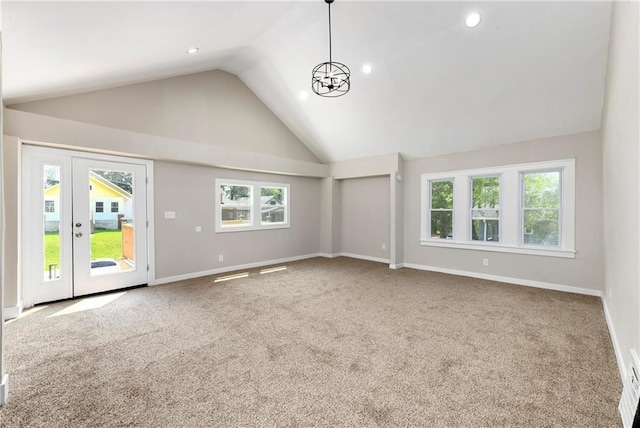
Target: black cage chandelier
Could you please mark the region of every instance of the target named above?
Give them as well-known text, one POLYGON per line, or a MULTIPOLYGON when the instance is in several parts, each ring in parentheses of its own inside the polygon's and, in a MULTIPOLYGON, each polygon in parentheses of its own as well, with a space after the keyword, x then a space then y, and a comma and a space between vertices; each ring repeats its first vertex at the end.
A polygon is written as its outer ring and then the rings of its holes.
POLYGON ((312 72, 312 91, 318 95, 325 97, 338 97, 347 93, 350 88, 350 71, 348 67, 341 63, 332 61, 331 26, 331 4, 335 0, 324 0, 328 4, 329 14, 329 62, 324 62, 316 66, 312 72))

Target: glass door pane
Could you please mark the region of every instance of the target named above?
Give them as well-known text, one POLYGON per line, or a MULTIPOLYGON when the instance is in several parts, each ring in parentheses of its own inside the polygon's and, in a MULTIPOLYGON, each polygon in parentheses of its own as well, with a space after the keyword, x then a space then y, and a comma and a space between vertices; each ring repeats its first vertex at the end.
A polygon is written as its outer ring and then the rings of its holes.
POLYGON ((147 283, 147 249, 146 165, 82 158, 73 158, 73 224, 74 228, 73 249, 73 282, 74 296, 78 296, 119 289, 147 283))
POLYGON ((43 214, 43 228, 44 270, 43 278, 45 282, 49 281, 60 280, 63 258, 61 245, 60 232, 61 201, 60 197, 61 193, 61 167, 58 165, 51 165, 45 164, 43 167, 43 214))
POLYGON ((61 150, 24 145, 22 149, 21 235, 22 249, 21 255, 22 263, 23 302, 26 307, 43 302, 59 300, 72 297, 73 276, 72 231, 71 164, 70 158, 62 154, 61 150))
POLYGON ((89 186, 89 216, 91 229, 90 258, 91 262, 90 276, 118 273, 135 269, 134 202, 134 173, 110 169, 90 169, 88 174, 89 186))

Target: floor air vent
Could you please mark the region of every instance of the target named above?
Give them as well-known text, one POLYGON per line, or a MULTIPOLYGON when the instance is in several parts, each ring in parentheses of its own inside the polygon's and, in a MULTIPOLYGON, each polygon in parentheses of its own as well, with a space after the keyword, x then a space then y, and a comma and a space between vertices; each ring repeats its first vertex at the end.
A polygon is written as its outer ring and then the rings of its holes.
POLYGON ((640 368, 640 360, 637 354, 634 350, 631 350, 632 359, 627 371, 627 375, 623 380, 623 393, 618 408, 622 418, 624 428, 640 428, 640 421, 634 421, 638 407, 640 395, 640 372, 638 371, 640 368))

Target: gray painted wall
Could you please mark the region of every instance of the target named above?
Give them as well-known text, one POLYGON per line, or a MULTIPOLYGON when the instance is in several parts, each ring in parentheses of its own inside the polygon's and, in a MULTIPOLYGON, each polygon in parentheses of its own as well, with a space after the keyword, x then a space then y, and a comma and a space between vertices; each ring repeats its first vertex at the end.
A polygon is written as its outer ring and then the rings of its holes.
POLYGON ((341 252, 376 258, 389 259, 390 237, 390 184, 389 176, 346 179, 341 181, 341 252), (385 250, 382 249, 382 244, 385 244, 385 250))
MULTIPOLYGON (((0 383, 3 389, 9 386, 3 385, 3 381, 5 373, 4 352, 4 309, 5 303, 3 297, 5 287, 4 282, 4 267, 5 261, 4 236, 5 223, 4 212, 4 170, 2 157, 3 147, 3 136, 0 132, 0 324, 0 383)), ((2 73, 2 31, 1 6, 0 9, 0 77, 2 73)), ((4 405, 8 391, 4 394, 0 393, 0 405, 4 405)), ((3 112, 0 112, 0 129, 3 129, 3 112)), ((0 99, 2 93, 1 82, 0 78, 0 99)))
POLYGON ((19 188, 21 181, 21 175, 18 167, 21 163, 21 146, 18 139, 14 137, 5 137, 3 142, 2 159, 4 170, 3 174, 4 186, 4 218, 6 225, 4 236, 4 282, 3 303, 5 308, 12 308, 13 313, 17 312, 16 308, 21 304, 21 295, 19 286, 21 282, 21 269, 19 256, 20 252, 21 202, 19 188))
POLYGON ((341 253, 341 238, 342 234, 341 227, 341 182, 332 177, 322 178, 321 193, 321 223, 320 227, 321 237, 321 253, 326 256, 333 256, 341 253))
POLYGON ((156 162, 154 166, 155 250, 156 279, 195 273, 232 266, 320 253, 320 207, 321 179, 285 176, 237 171, 167 162, 156 162), (215 178, 227 178, 243 180, 257 180, 290 184, 291 227, 286 229, 215 233, 215 178), (176 211, 176 220, 164 219, 164 211, 176 211), (195 226, 202 226, 202 232, 195 232, 195 226), (219 254, 224 255, 224 262, 218 262, 219 254))
POLYGON ((597 290, 602 290, 604 280, 602 254, 602 240, 601 137, 599 131, 500 146, 464 153, 405 161, 404 225, 405 263, 522 279, 597 290), (420 246, 420 175, 424 173, 458 170, 570 158, 576 158, 576 258, 572 259, 455 249, 420 246), (489 258, 489 267, 482 266, 482 258, 489 258))
POLYGON ((11 109, 19 110, 49 116, 169 138, 225 147, 243 151, 311 162, 319 162, 314 154, 246 87, 238 77, 223 71, 216 70, 172 78, 45 100, 11 105, 11 109))
POLYGON ((622 369, 626 368, 630 361, 629 349, 640 350, 640 251, 639 247, 640 229, 638 213, 640 192, 639 153, 640 136, 638 119, 640 115, 638 102, 639 84, 639 50, 638 46, 639 34, 639 2, 614 2, 613 7, 606 94, 603 118, 603 143, 604 235, 605 298, 611 317, 612 329, 616 336, 624 363, 622 369))

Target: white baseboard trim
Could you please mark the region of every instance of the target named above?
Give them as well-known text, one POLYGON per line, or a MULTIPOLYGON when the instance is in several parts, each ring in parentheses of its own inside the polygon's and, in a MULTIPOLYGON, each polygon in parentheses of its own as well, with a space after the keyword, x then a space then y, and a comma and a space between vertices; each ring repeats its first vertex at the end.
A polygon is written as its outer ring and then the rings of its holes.
POLYGON ((531 280, 493 275, 474 272, 443 268, 409 263, 405 263, 403 267, 416 269, 469 277, 526 286, 545 289, 599 297, 602 297, 602 291, 577 287, 531 280))
POLYGON ((326 253, 319 253, 320 258, 321 257, 328 258, 334 258, 339 257, 343 254, 339 253, 332 253, 334 254, 326 253))
POLYGON ((0 384, 0 406, 4 405, 7 401, 8 400, 9 382, 9 375, 5 373, 2 377, 0 384))
POLYGON ((381 258, 363 255, 361 255, 350 253, 340 253, 341 256, 353 258, 370 261, 388 264, 390 263, 390 260, 388 259, 381 258))
POLYGON ((391 269, 400 269, 405 267, 405 264, 403 263, 400 263, 396 264, 390 264, 389 267, 391 269))
POLYGON ((23 306, 22 301, 20 304, 16 306, 8 307, 3 308, 3 315, 4 321, 5 321, 18 318, 21 314, 23 310, 23 306))
POLYGON ((313 254, 310 254, 292 257, 264 261, 239 265, 229 266, 221 268, 168 277, 160 278, 150 281, 148 285, 152 286, 201 277, 205 276, 216 275, 222 273, 254 268, 271 265, 285 263, 312 258, 321 256, 318 252, 313 254))
POLYGON ((616 334, 611 316, 606 299, 605 299, 603 295, 602 300, 603 307, 606 321, 610 334, 615 354, 620 374, 622 380, 626 379, 627 372, 622 355, 622 351, 619 343, 616 334))

